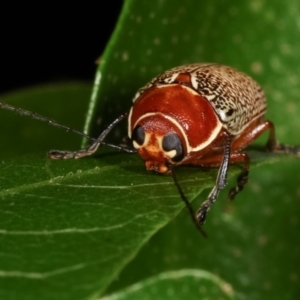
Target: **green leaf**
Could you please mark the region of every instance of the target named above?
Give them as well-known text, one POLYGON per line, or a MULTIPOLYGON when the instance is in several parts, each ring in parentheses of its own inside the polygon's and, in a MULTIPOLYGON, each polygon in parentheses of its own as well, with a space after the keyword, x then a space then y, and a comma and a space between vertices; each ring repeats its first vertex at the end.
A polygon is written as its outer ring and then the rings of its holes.
MULTIPOLYGON (((88 99, 92 85, 79 82, 71 82, 62 84, 50 84, 9 93, 0 97, 0 101, 6 103, 29 110, 44 116, 49 117, 63 124, 79 130, 82 128, 85 118, 85 111, 88 103, 88 99)), ((29 153, 45 152, 52 148, 58 147, 66 147, 70 149, 74 149, 78 148, 81 138, 73 134, 66 134, 64 130, 60 130, 43 122, 19 115, 6 110, 1 110, 0 126, 1 130, 1 146, 0 150, 1 158, 19 155, 29 153)))
POLYGON ((221 280, 217 277, 210 273, 205 271, 189 269, 189 270, 172 271, 163 273, 135 284, 118 293, 100 299, 103 300, 115 300, 128 299, 132 300, 137 299, 163 299, 172 299, 176 300, 185 299, 235 299, 233 292, 229 284, 221 280))
MULTIPOLYGON (((100 151, 98 156, 81 160, 51 161, 42 153, 51 148, 77 149, 78 138, 41 123, 1 111, 1 138, 0 263, 0 298, 8 299, 97 299, 106 291, 111 294, 136 283, 145 282, 152 275, 157 280, 175 270, 196 269, 219 275, 236 291, 239 299, 297 299, 299 295, 299 194, 299 160, 256 152, 251 155, 257 168, 251 167, 249 184, 233 203, 221 203, 226 199, 227 191, 222 191, 220 198, 209 214, 205 229, 210 237, 204 240, 195 229, 185 209, 175 218, 184 206, 170 177, 157 175, 145 171, 141 158, 112 151, 100 151), (280 159, 280 163, 266 164, 261 162, 272 162, 280 159), (22 152, 31 154, 18 157, 22 152)), ((299 93, 299 39, 298 2, 293 0, 288 4, 277 1, 190 1, 169 0, 145 1, 128 0, 124 2, 124 7, 115 31, 98 68, 94 90, 86 124, 96 137, 103 126, 128 109, 136 89, 167 68, 190 62, 213 61, 237 67, 257 79, 266 91, 269 101, 268 117, 275 123, 278 137, 282 142, 299 143, 299 118, 300 108, 297 101, 299 93)), ((88 90, 88 86, 71 84, 67 86, 46 87, 5 96, 3 100, 35 111, 78 129, 83 123, 88 90), (26 106, 19 102, 26 98, 26 106)), ((213 185, 216 175, 216 169, 178 168, 178 179, 190 201, 196 199, 198 206, 205 198, 201 191, 213 185)), ((238 173, 238 168, 231 167, 230 178, 238 173)), ((122 134, 117 129, 114 138, 120 141, 122 134)), ((121 124, 125 133, 127 127, 121 124)))
POLYGON ((172 67, 188 63, 203 62, 215 62, 231 66, 245 72, 258 81, 265 91, 269 102, 268 117, 275 122, 279 139, 285 142, 293 142, 299 140, 298 133, 300 108, 297 104, 300 82, 299 78, 300 68, 298 55, 300 48, 299 31, 298 4, 297 0, 291 0, 287 6, 280 1, 266 0, 268 1, 253 0, 242 2, 238 0, 185 1, 179 0, 130 0, 125 1, 119 21, 107 47, 101 58, 95 79, 93 95, 85 127, 92 129, 93 135, 98 135, 104 125, 108 124, 122 113, 127 112, 132 104, 131 100, 135 94, 137 90, 159 74, 172 67), (286 125, 287 114, 290 120, 286 125))
MULTIPOLYGON (((1 285, 10 289, 5 292, 6 298, 17 299, 22 295, 23 299, 41 298, 46 299, 79 299, 102 292, 128 262, 134 257, 145 242, 179 212, 183 206, 171 178, 166 176, 154 176, 150 173, 146 173, 138 157, 134 156, 129 161, 127 155, 118 153, 108 153, 97 158, 81 160, 52 161, 42 156, 22 156, 16 159, 4 159, 0 167, 0 173, 6 175, 1 177, 1 227, 0 231, 2 260, 0 266, 1 285), (12 285, 19 288, 11 291, 12 285)), ((216 176, 215 170, 205 173, 186 168, 179 172, 180 181, 184 185, 186 194, 192 199, 199 193, 198 186, 207 187, 207 178, 216 176)))
MULTIPOLYGON (((108 294, 124 288, 151 276, 155 276, 163 272, 188 268, 199 268, 210 271, 218 275, 232 286, 239 299, 278 299, 297 299, 299 295, 299 273, 300 255, 299 217, 300 211, 299 198, 300 164, 299 160, 283 160, 279 163, 261 165, 256 168, 251 168, 250 181, 241 194, 232 202, 226 202, 228 188, 221 193, 217 202, 209 213, 204 229, 208 234, 208 239, 201 239, 188 218, 185 210, 168 225, 156 234, 144 247, 133 261, 128 265, 110 288, 108 294)), ((196 200, 200 204, 206 196, 204 194, 196 200)), ((229 189, 235 183, 231 180, 228 185, 229 189)))

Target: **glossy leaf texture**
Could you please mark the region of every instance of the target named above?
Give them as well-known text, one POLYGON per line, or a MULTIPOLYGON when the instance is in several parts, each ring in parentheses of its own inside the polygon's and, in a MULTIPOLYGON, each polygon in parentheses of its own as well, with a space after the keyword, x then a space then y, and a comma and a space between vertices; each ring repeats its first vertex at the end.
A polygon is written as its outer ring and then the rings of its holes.
MULTIPOLYGON (((130 293, 138 286, 142 288, 139 295, 149 294, 149 282, 162 298, 168 286, 162 278, 168 278, 169 290, 191 291, 188 295, 190 299, 200 299, 206 284, 183 271, 193 269, 196 275, 205 271, 220 277, 239 299, 297 299, 299 295, 299 187, 299 159, 275 156, 258 151, 252 153, 255 168, 251 168, 249 184, 233 203, 225 203, 227 191, 222 191, 220 198, 209 214, 205 229, 210 237, 204 240, 195 229, 185 209, 177 218, 183 206, 171 178, 146 172, 141 159, 135 155, 128 155, 102 149, 96 157, 73 161, 51 161, 43 154, 50 148, 75 149, 79 139, 44 124, 1 111, 2 161, 1 167, 0 270, 0 298, 8 299, 100 299, 105 291, 107 299, 130 293), (189 279, 199 283, 199 290, 189 279), (174 278, 175 271, 182 275, 174 278)), ((115 31, 102 57, 96 77, 86 128, 91 127, 94 135, 120 113, 128 110, 135 91, 154 76, 168 68, 185 63, 209 61, 231 65, 253 76, 265 89, 269 102, 268 117, 275 123, 278 136, 283 143, 299 144, 299 59, 297 54, 300 50, 298 4, 295 0, 288 4, 277 1, 196 1, 162 0, 153 1, 129 0, 124 2, 124 7, 115 31)), ((67 86, 46 87, 5 96, 2 100, 37 112, 77 128, 83 123, 89 87, 71 84, 67 86), (62 98, 68 103, 62 107, 62 98), (21 103, 26 98, 26 106, 21 103)), ((217 170, 192 168, 178 168, 178 178, 186 194, 198 206, 207 194, 200 192, 213 185, 217 170)), ((119 142, 125 130, 120 128, 113 137, 119 142)), ((231 167, 230 176, 236 175, 240 169, 231 167)), ((213 280, 210 285, 218 289, 219 283, 213 280)), ((229 187, 235 184, 231 179, 229 187)))
MULTIPOLYGON (((1 180, 1 226, 0 230, 1 244, 0 295, 5 299, 85 299, 101 293, 137 253, 141 247, 152 235, 169 222, 183 207, 171 178, 167 176, 155 176, 146 172, 138 157, 114 152, 103 151, 98 157, 81 160, 55 161, 51 160, 44 154, 28 154, 13 158, 3 158, 0 166, 1 180)), ((184 168, 178 174, 187 196, 194 198, 199 192, 199 183, 202 188, 209 186, 216 175, 216 169, 205 173, 195 169, 184 168)), ((57 136, 52 133, 53 129, 49 126, 44 128, 44 134, 54 142, 57 136)), ((78 88, 66 87, 56 88, 57 94, 68 89, 70 98, 74 92, 78 93, 78 88)), ((29 98, 31 93, 35 96, 35 91, 28 91, 20 94, 29 98)), ((34 132, 36 127, 26 124, 27 128, 34 132)), ((47 99, 47 88, 42 88, 47 99)), ((84 85, 80 94, 84 94, 84 85)), ((51 91, 51 97, 56 95, 51 91)))
POLYGON ((230 285, 214 275, 204 271, 189 269, 185 270, 165 272, 129 287, 122 291, 107 297, 101 298, 104 300, 112 300, 131 299, 129 300, 140 299, 175 299, 194 299, 196 294, 201 299, 229 299, 233 300, 236 299, 230 285))

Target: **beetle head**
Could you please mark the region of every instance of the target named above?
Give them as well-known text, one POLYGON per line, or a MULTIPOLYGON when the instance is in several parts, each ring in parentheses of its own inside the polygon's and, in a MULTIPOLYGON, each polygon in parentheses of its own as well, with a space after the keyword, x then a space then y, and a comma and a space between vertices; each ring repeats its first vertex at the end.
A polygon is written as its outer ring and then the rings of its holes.
POLYGON ((132 132, 131 136, 134 148, 137 150, 145 162, 147 170, 153 170, 159 173, 169 173, 171 165, 179 164, 183 159, 185 155, 185 149, 184 140, 178 127, 162 114, 157 113, 147 115, 136 124, 132 132))

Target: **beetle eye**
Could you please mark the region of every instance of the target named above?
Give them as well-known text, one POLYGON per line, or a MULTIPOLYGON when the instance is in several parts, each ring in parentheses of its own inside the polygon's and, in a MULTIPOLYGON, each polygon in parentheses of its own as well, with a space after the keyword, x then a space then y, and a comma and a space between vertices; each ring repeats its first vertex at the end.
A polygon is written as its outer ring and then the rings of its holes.
POLYGON ((138 144, 139 146, 143 145, 143 144, 145 140, 145 132, 143 127, 139 125, 135 127, 132 133, 132 138, 134 147, 137 148, 138 148, 138 144))
POLYGON ((178 162, 182 160, 184 156, 183 147, 182 143, 179 137, 176 133, 170 133, 163 138, 162 142, 162 146, 164 151, 169 152, 169 155, 174 162, 178 162))

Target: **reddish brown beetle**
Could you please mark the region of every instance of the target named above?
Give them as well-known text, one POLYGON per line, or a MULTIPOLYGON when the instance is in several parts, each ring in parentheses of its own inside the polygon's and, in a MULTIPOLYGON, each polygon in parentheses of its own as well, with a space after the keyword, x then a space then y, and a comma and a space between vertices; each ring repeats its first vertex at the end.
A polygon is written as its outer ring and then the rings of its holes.
MULTIPOLYGON (((164 174, 172 174, 175 183, 183 200, 187 206, 197 227, 203 232, 200 227, 205 221, 207 212, 219 194, 220 189, 225 188, 228 165, 234 163, 243 163, 243 170, 238 177, 236 187, 230 190, 229 196, 232 200, 247 182, 250 161, 249 157, 243 150, 264 132, 269 130, 269 138, 266 145, 266 151, 292 153, 300 156, 300 151, 298 147, 282 145, 276 141, 273 123, 263 118, 266 112, 266 102, 264 94, 260 86, 248 76, 230 67, 213 64, 192 64, 174 68, 155 78, 144 87, 139 90, 134 98, 132 107, 128 117, 128 135, 131 140, 136 151, 102 142, 106 136, 116 124, 125 118, 127 114, 122 115, 117 119, 87 148, 76 152, 58 151, 51 151, 49 154, 52 159, 78 158, 93 154, 100 145, 107 145, 128 152, 138 152, 144 161, 147 169, 164 174), (216 183, 205 202, 201 206, 194 217, 193 209, 183 193, 175 176, 174 169, 176 165, 194 165, 208 167, 219 167, 216 183)), ((48 119, 2 103, 1 107, 38 118, 57 126, 73 130, 48 119)))

